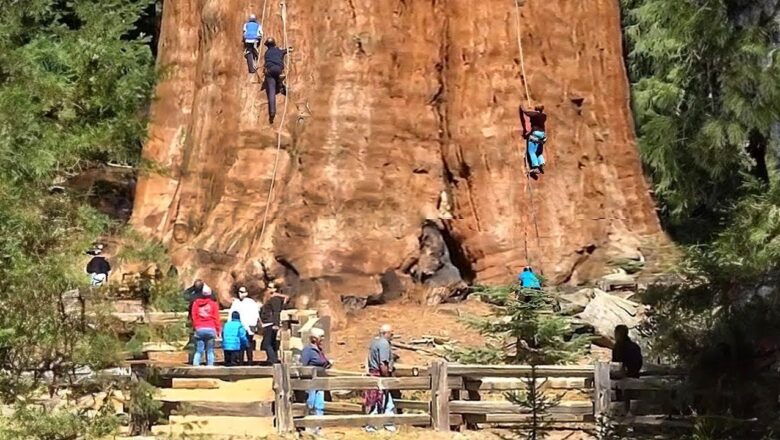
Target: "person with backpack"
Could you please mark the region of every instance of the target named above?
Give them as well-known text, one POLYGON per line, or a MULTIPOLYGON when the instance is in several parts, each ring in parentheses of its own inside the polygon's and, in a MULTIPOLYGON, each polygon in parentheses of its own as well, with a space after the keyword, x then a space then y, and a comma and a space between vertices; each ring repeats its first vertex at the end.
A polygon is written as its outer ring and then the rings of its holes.
POLYGON ((242 41, 244 45, 244 53, 247 63, 249 74, 255 74, 257 70, 257 62, 259 57, 258 42, 262 40, 263 33, 262 28, 262 24, 257 21, 256 15, 251 14, 243 27, 242 41))
POLYGON ((276 96, 279 92, 284 95, 287 93, 283 75, 284 71, 284 59, 287 54, 292 52, 293 48, 289 47, 285 49, 278 48, 273 38, 268 38, 264 44, 267 48, 264 57, 264 82, 263 87, 267 94, 269 109, 269 123, 273 124, 276 112, 276 96))
POLYGON ((230 315, 230 320, 224 326, 222 332, 222 345, 224 354, 225 366, 237 366, 241 364, 241 357, 243 351, 248 345, 247 333, 241 321, 239 311, 233 311, 230 315))
POLYGON ((538 173, 543 174, 545 161, 543 155, 543 151, 544 145, 547 139, 545 126, 547 117, 543 105, 536 105, 533 110, 525 110, 521 105, 519 108, 523 131, 523 136, 527 141, 527 157, 531 175, 534 176, 538 173), (528 118, 527 122, 525 118, 528 118))
POLYGON ((211 298, 211 292, 204 289, 202 292, 201 297, 194 300, 190 310, 194 332, 194 337, 196 348, 195 354, 193 358, 193 366, 199 366, 205 351, 206 357, 206 366, 213 366, 215 361, 214 348, 217 336, 221 331, 221 321, 219 313, 219 305, 215 300, 211 298))

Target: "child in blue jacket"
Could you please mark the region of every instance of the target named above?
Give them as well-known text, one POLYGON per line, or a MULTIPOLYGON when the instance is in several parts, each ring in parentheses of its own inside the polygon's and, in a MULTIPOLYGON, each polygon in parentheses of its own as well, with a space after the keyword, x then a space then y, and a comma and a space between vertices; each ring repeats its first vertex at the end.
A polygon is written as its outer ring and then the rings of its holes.
POLYGON ((240 316, 239 312, 235 311, 231 314, 231 320, 224 325, 222 333, 222 344, 226 366, 236 366, 240 364, 242 350, 249 345, 246 331, 240 320, 240 316))

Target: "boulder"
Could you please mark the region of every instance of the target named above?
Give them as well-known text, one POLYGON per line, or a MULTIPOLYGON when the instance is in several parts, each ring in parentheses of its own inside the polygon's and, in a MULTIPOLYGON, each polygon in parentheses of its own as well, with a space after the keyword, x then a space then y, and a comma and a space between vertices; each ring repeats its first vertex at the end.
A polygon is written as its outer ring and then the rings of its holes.
POLYGON ((635 277, 626 273, 623 269, 618 269, 616 272, 605 276, 598 280, 597 284, 600 289, 606 292, 617 290, 627 290, 636 291, 638 288, 637 282, 635 277))
POLYGON ((630 329, 636 328, 645 318, 644 306, 635 302, 623 299, 615 295, 611 295, 594 288, 594 296, 582 312, 574 316, 580 321, 593 327, 594 332, 598 337, 593 343, 610 347, 614 342, 614 328, 618 325, 625 325, 630 329))
POLYGON ((600 290, 595 288, 583 288, 575 292, 567 293, 559 293, 556 297, 561 308, 561 313, 564 315, 574 315, 580 313, 585 310, 586 307, 595 296, 596 291, 604 293, 600 290))

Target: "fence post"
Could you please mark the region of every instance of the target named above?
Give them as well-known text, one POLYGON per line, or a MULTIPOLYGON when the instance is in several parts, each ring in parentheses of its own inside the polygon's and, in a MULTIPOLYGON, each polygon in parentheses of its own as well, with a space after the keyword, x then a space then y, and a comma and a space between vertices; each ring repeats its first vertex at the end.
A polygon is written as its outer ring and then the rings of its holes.
POLYGON ((597 418, 602 415, 608 415, 611 399, 611 381, 610 372, 611 368, 609 362, 596 362, 594 369, 594 387, 595 391, 594 402, 594 414, 597 418))
POLYGON ((280 434, 290 433, 295 431, 293 416, 291 396, 291 386, 289 365, 285 364, 274 364, 273 369, 273 388, 275 392, 275 415, 277 432, 280 434))
POLYGON ((450 431, 448 370, 446 361, 441 360, 434 360, 430 366, 431 382, 431 414, 433 427, 436 431, 445 432, 450 431))

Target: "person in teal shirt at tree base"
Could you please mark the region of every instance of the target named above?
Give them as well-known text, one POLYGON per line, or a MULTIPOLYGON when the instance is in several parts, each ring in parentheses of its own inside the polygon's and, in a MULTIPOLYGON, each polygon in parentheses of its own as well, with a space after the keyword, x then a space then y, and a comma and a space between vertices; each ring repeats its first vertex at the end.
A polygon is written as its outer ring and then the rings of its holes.
POLYGON ((532 267, 525 267, 522 272, 518 275, 518 279, 520 283, 520 287, 524 289, 530 289, 541 290, 541 283, 539 279, 533 271, 532 267))

